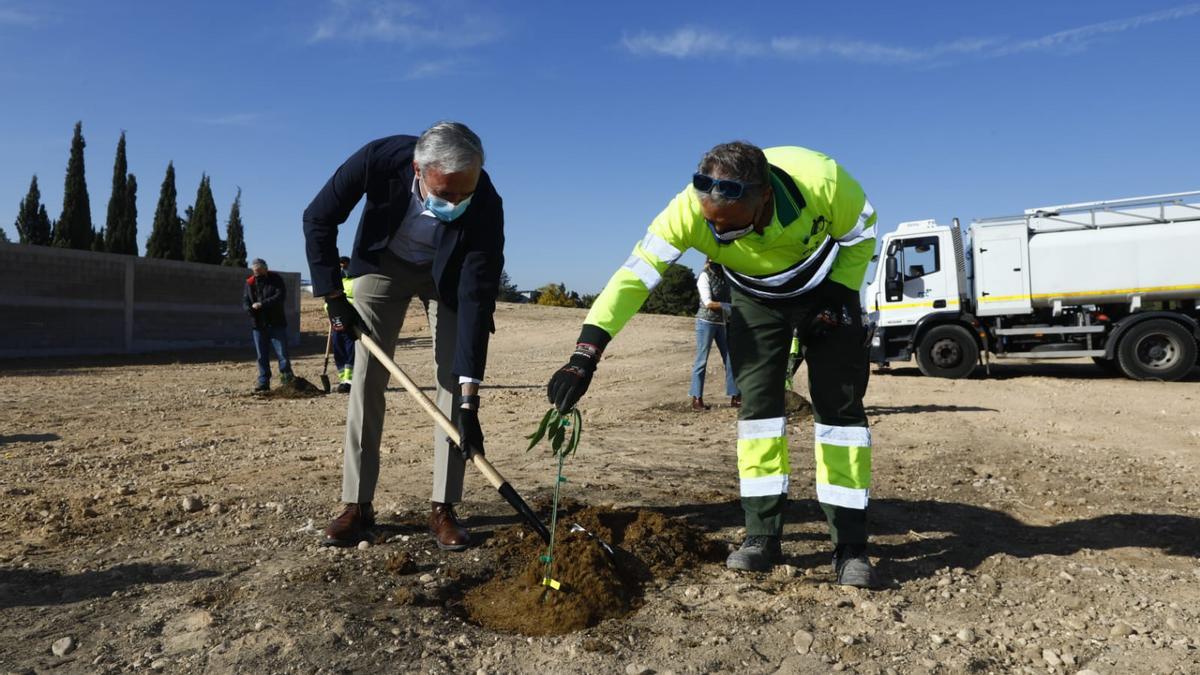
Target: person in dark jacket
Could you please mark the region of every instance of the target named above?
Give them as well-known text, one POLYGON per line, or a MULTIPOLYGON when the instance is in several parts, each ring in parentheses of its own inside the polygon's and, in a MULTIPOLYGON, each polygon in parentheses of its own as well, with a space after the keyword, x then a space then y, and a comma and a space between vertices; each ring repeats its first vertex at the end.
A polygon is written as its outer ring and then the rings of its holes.
MULTIPOLYGON (((367 333, 391 356, 408 307, 414 296, 425 302, 432 332, 437 382, 437 405, 457 426, 464 448, 452 448, 445 433, 435 426, 433 491, 429 527, 440 549, 461 551, 471 544, 469 534, 459 522, 453 505, 462 499, 465 452, 484 452, 483 435, 478 419, 479 385, 484 378, 487 350, 503 262, 503 211, 501 199, 483 167, 484 154, 480 138, 461 122, 439 122, 417 137, 398 135, 372 141, 350 156, 336 171, 304 211, 304 233, 315 296, 324 296, 333 330, 352 334, 367 333), (366 198, 350 258, 349 273, 353 280, 353 304, 344 293, 337 246, 338 228, 362 199, 366 198)), ((327 545, 349 546, 371 537, 374 518, 372 503, 378 478, 388 370, 358 343, 348 406, 342 489, 343 512, 325 530, 327 545)))
POLYGON ((266 262, 261 259, 254 259, 251 264, 252 275, 247 278, 243 294, 243 307, 251 316, 253 327, 252 334, 257 356, 258 376, 255 392, 269 391, 271 378, 270 359, 272 348, 277 356, 281 379, 286 385, 293 376, 287 349, 287 324, 284 310, 286 297, 286 286, 281 276, 269 270, 266 262))

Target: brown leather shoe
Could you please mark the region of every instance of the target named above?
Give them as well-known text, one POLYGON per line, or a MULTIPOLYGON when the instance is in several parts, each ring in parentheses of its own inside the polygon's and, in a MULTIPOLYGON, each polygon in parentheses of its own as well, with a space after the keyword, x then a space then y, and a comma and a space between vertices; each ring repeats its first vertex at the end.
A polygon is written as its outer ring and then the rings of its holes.
POLYGON ((709 410, 710 406, 706 405, 701 397, 692 397, 691 407, 693 411, 702 411, 709 410))
POLYGON ((344 511, 328 525, 325 531, 325 538, 322 544, 328 546, 346 547, 355 546, 360 542, 371 538, 370 530, 375 524, 375 515, 370 502, 359 504, 347 504, 344 511))
POLYGON ((434 537, 439 549, 450 551, 460 551, 470 547, 470 534, 459 523, 452 504, 433 502, 429 523, 429 528, 434 537))
POLYGON ((731 397, 730 403, 731 407, 736 408, 740 408, 742 403, 742 398, 739 394, 735 396, 731 397))

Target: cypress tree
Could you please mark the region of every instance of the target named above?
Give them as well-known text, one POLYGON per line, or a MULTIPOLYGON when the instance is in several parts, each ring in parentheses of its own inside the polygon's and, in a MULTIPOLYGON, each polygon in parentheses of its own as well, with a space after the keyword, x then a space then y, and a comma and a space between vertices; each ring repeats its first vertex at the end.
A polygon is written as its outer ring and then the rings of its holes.
POLYGON ((184 259, 188 261, 212 264, 221 264, 223 256, 217 221, 217 213, 214 199, 212 194, 210 178, 202 174, 194 207, 189 214, 184 236, 184 259))
POLYGON ((63 211, 56 224, 53 241, 54 246, 86 250, 90 250, 93 244, 94 234, 91 218, 90 203, 86 185, 84 162, 84 152, 85 142, 82 135, 82 123, 77 121, 74 130, 64 187, 63 211))
POLYGON ((183 260, 182 223, 177 212, 177 196, 173 163, 169 162, 161 188, 150 236, 147 243, 146 257, 183 260))
POLYGON ((126 205, 126 187, 127 175, 126 142, 125 133, 122 132, 117 145, 112 182, 112 188, 108 204, 105 231, 105 249, 111 252, 124 253, 126 246, 124 239, 126 234, 124 228, 124 209, 126 205))
POLYGON ((240 215, 240 207, 241 189, 238 188, 236 196, 231 208, 227 225, 226 254, 222 265, 243 268, 247 266, 247 255, 244 238, 244 229, 240 215))
POLYGON ((4 228, 0 227, 0 242, 10 243, 10 240, 4 228))
POLYGON ((20 206, 15 224, 19 242, 24 244, 51 245, 51 226, 44 207, 40 201, 40 190, 38 186, 36 174, 31 181, 30 188, 20 206))
POLYGON ((119 248, 109 248, 113 252, 137 256, 138 252, 137 243, 137 206, 136 202, 137 190, 137 183, 135 174, 129 173, 126 178, 125 185, 124 204, 122 208, 122 216, 120 244, 119 248))
POLYGON ((106 237, 105 229, 101 228, 100 230, 94 230, 90 250, 94 252, 107 252, 106 237))

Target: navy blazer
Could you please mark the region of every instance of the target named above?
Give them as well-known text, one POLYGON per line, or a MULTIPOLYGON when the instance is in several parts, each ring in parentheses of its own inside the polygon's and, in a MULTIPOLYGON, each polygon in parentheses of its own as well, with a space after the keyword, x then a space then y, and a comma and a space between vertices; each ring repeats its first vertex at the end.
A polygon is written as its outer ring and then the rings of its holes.
MULTIPOLYGON (((408 211, 415 173, 412 167, 416 136, 398 135, 372 141, 353 154, 341 165, 304 211, 303 219, 307 253, 315 297, 342 289, 337 242, 338 229, 365 194, 366 200, 354 242, 349 270, 353 277, 379 272, 380 259, 408 211)), ((440 302, 457 311, 458 327, 453 371, 456 375, 482 379, 485 371, 489 333, 494 331, 493 314, 504 262, 503 206, 486 170, 482 174, 469 207, 456 220, 439 225, 432 271, 440 302)))

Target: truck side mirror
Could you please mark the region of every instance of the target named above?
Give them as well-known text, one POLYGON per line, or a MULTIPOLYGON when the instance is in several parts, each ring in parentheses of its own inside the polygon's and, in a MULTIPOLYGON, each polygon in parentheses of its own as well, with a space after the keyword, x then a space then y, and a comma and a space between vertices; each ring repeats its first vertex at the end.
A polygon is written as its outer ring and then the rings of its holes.
POLYGON ((898 262, 894 255, 890 255, 886 258, 885 267, 885 281, 884 285, 885 295, 885 299, 889 302, 893 302, 901 300, 903 295, 903 280, 900 274, 899 269, 898 262))

